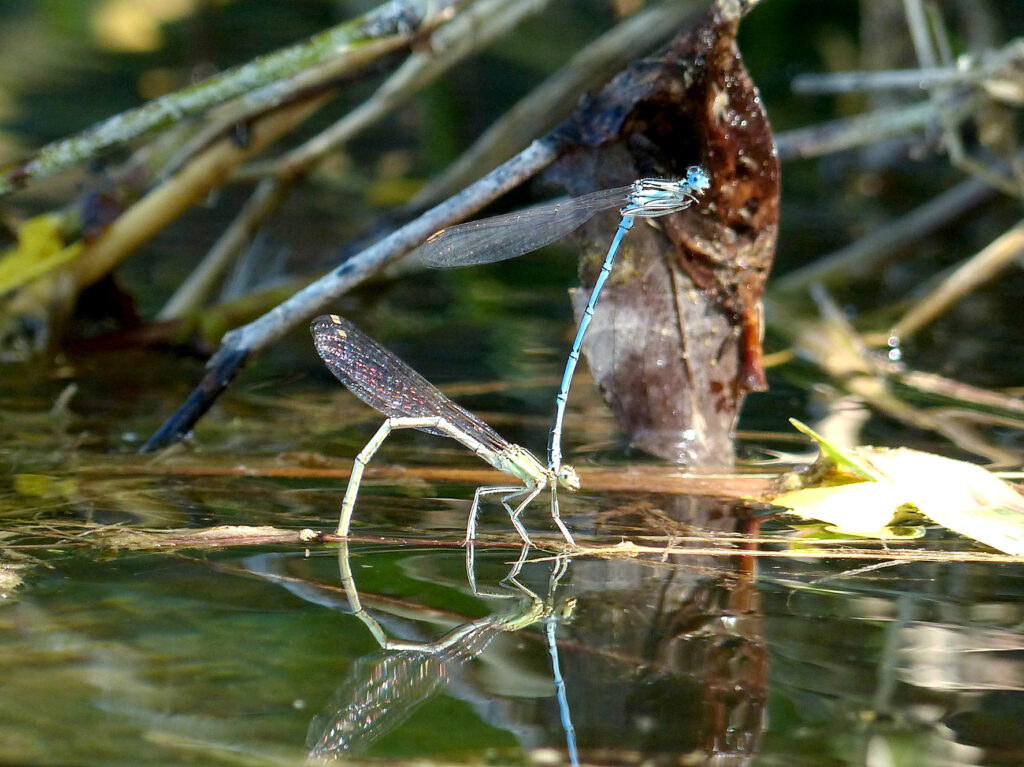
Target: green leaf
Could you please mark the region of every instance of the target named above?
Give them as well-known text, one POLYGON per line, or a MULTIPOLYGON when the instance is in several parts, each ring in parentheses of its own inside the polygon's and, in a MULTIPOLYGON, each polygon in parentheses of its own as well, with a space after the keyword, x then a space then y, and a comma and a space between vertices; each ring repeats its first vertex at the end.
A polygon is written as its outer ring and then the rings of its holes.
POLYGON ((789 422, 799 431, 805 434, 816 442, 821 453, 818 464, 824 462, 833 464, 837 468, 865 480, 877 479, 873 472, 859 463, 856 459, 845 453, 838 447, 831 444, 822 436, 805 424, 794 418, 790 418, 789 422))

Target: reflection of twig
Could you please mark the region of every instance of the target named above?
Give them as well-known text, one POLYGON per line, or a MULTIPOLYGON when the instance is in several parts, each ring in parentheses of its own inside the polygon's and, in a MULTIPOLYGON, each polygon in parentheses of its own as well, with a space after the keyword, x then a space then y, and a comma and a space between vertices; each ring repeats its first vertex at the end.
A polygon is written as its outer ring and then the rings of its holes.
POLYGON ((853 577, 862 575, 866 573, 897 566, 906 562, 898 560, 886 560, 881 562, 877 562, 843 571, 811 580, 808 585, 818 585, 829 581, 853 577))

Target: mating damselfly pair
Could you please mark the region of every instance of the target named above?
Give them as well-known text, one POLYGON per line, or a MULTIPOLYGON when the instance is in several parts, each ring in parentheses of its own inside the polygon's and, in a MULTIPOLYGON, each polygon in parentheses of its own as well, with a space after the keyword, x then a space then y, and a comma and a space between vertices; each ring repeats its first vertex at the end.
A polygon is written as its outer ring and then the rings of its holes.
POLYGON ((388 418, 356 458, 340 514, 338 535, 347 534, 363 471, 391 430, 413 428, 454 438, 490 464, 522 481, 522 486, 480 487, 475 493, 467 527, 467 542, 475 536, 476 513, 483 495, 505 493, 502 502, 523 541, 530 540, 518 516, 546 486, 552 489, 551 516, 567 542, 574 546, 574 539, 558 513, 557 486, 577 490, 580 482, 572 466, 562 465, 561 434, 568 393, 586 331, 624 235, 632 228, 635 218, 654 218, 686 209, 711 185, 702 168, 691 166, 683 180, 641 179, 628 186, 537 206, 526 210, 443 229, 430 237, 420 250, 421 258, 429 265, 443 267, 488 263, 515 257, 558 240, 602 210, 620 207, 620 222, 578 328, 556 399, 556 409, 550 436, 546 468, 529 450, 505 440, 483 421, 451 401, 404 362, 338 315, 325 315, 314 320, 310 328, 318 351, 331 371, 358 397, 388 418))

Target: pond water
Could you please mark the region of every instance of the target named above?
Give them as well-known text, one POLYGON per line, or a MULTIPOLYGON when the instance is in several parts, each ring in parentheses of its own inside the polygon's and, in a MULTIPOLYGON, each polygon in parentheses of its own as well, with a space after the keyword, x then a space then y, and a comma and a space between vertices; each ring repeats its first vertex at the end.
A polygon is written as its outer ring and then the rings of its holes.
MULTIPOLYGON (((184 444, 153 456, 138 456, 138 446, 174 411, 202 375, 203 357, 177 349, 72 347, 43 362, 5 365, 0 375, 0 765, 289 765, 338 760, 386 764, 834 765, 1024 765, 1024 571, 1019 564, 943 561, 941 556, 983 548, 937 527, 907 545, 935 552, 935 561, 891 562, 882 544, 841 540, 826 558, 797 540, 787 519, 768 518, 736 488, 789 466, 769 461, 810 457, 786 422, 838 412, 830 383, 797 359, 769 371, 770 391, 749 397, 740 423, 739 468, 716 498, 686 490, 678 468, 631 449, 584 370, 575 381, 566 423, 565 450, 585 478, 581 492, 559 494, 562 516, 590 555, 562 555, 543 493, 523 517, 538 547, 523 552, 496 497, 483 504, 477 546, 460 547, 474 487, 502 478, 453 441, 410 431, 390 438, 363 482, 348 547, 335 541, 271 542, 266 531, 333 531, 353 458, 380 425, 380 416, 336 384, 302 328, 248 366, 184 444), (182 542, 173 535, 230 524, 242 540, 182 542)), ((554 398, 573 326, 565 288, 575 283, 575 264, 563 252, 461 273, 419 275, 373 286, 333 305, 509 439, 542 454, 554 398)), ((782 273, 868 231, 887 205, 934 194, 920 179, 953 178, 944 160, 907 173, 876 196, 877 172, 851 170, 841 162, 795 165, 786 182, 778 266, 782 273)), ((995 389, 1020 385, 1019 299, 1024 281, 1017 270, 964 302, 905 348, 911 364, 995 389)), ((118 275, 143 317, 151 317, 233 213, 229 203, 156 240, 118 275)), ((924 262, 894 266, 880 282, 848 286, 851 305, 891 299, 989 242, 1020 215, 1016 204, 1003 202, 920 245, 924 262)), ((269 234, 302 251, 294 258, 305 270, 327 262, 350 223, 334 221, 338 189, 317 192, 284 212, 269 234)), ((252 8, 280 15, 264 17, 279 42, 238 35, 238 60, 329 24, 333 5, 240 2, 205 5, 230 32, 252 8)), ((798 3, 778 3, 750 34, 751 65, 780 124, 818 120, 784 105, 781 70, 768 67, 798 3)), ((25 120, 39 140, 122 108, 119 85, 88 119, 62 88, 24 84, 29 96, 46 97, 25 120)), ((875 413, 860 434, 874 441, 966 456, 945 440, 875 413)), ((69 27, 48 30, 60 40, 98 3, 43 4, 69 27)), ((486 66, 504 68, 529 81, 530 58, 513 44, 486 66)), ((995 422, 995 441, 1019 461, 1022 441, 1016 423, 995 422)), ((160 70, 159 54, 109 55, 123 71, 160 70)), ((531 27, 547 53, 566 45, 553 22, 531 27)), ((366 178, 385 169, 361 157, 362 145, 348 158, 366 178)), ((853 4, 837 3, 826 23, 854 22, 853 4)), ((586 38, 596 21, 577 7, 575 33, 586 38)), ((409 162, 405 147, 388 151, 391 163, 409 162)), ((451 104, 435 92, 425 110, 451 104)), ((841 43, 856 25, 829 31, 841 43)), ((5 9, 13 31, 26 18, 5 9)), ((817 37, 792 32, 801 47, 817 37)), ((792 66, 810 55, 798 45, 792 66)))
MULTIPOLYGON (((133 450, 185 387, 181 361, 156 353, 124 352, 69 361, 63 370, 7 377, 2 399, 5 453, 14 481, 4 500, 8 531, 3 554, 25 581, 7 594, 0 612, 4 687, 0 720, 0 761, 13 764, 299 764, 310 758, 504 764, 567 762, 570 731, 583 764, 1014 764, 1021 758, 1018 716, 1024 679, 1024 583, 1019 566, 936 562, 878 566, 877 560, 758 555, 786 551, 786 543, 721 547, 752 524, 743 503, 667 493, 584 491, 560 496, 563 516, 585 546, 656 540, 660 552, 556 559, 557 539, 542 499, 526 512, 526 525, 546 549, 532 550, 514 580, 507 580, 521 552, 498 502, 485 504, 470 579, 461 540, 478 460, 447 439, 408 432, 389 441, 378 461, 401 474, 370 474, 359 497, 347 561, 332 543, 136 550, 109 537, 115 529, 177 530, 218 525, 272 525, 284 530, 332 529, 352 457, 379 424, 379 417, 322 374, 310 341, 301 336, 249 371, 183 449, 143 460, 133 450), (401 645, 385 653, 349 600, 351 585, 386 637, 401 645), (81 385, 61 413, 48 413, 73 369, 81 385), (565 699, 559 704, 547 631, 553 631, 565 699), (397 537, 448 544, 442 549, 401 542, 397 537), (129 382, 122 370, 148 370, 129 382)), ((594 392, 578 387, 567 430, 569 452, 586 476, 615 475, 642 465, 666 477, 672 468, 639 454, 625 459, 613 423, 594 392)), ((504 432, 537 448, 559 363, 554 353, 535 364, 544 384, 493 381, 459 400, 491 403, 486 416, 504 432)), ((932 529, 927 546, 935 551, 971 549, 961 538, 932 529)), ((421 343, 403 353, 415 364, 440 356, 439 349, 421 343)), ((771 519, 760 526, 762 535, 787 533, 788 525, 771 519)), ((484 346, 502 336, 496 322, 477 335, 484 346)), ((533 323, 556 336, 561 319, 533 323)), ((766 397, 789 398, 784 383, 766 397)))

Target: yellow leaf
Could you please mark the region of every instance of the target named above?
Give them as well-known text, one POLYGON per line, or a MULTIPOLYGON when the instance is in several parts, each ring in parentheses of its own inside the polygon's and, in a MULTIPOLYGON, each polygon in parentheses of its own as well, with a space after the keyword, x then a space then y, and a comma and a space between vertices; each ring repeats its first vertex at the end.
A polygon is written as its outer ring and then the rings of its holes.
POLYGON ((799 488, 768 499, 774 504, 786 507, 799 516, 826 522, 845 534, 874 537, 889 537, 892 523, 910 514, 919 514, 942 526, 1009 554, 1024 556, 1024 498, 1012 487, 981 467, 961 461, 907 448, 889 449, 864 446, 844 450, 828 444, 819 435, 796 421, 794 426, 818 441, 822 454, 810 471, 795 473, 783 479, 782 486, 799 488), (837 470, 844 484, 834 484, 837 470))
POLYGON ((837 532, 860 537, 887 538, 887 529, 898 509, 908 502, 908 494, 891 482, 860 482, 828 487, 810 487, 784 494, 771 500, 773 504, 786 507, 798 516, 829 523, 837 532))
POLYGON ((156 50, 163 45, 162 24, 179 19, 193 12, 197 4, 196 0, 104 0, 93 9, 92 27, 102 47, 113 50, 139 52, 147 52, 156 50))
POLYGON ((19 287, 71 261, 79 255, 83 244, 79 240, 65 247, 61 231, 61 217, 55 214, 44 214, 25 221, 19 228, 17 244, 0 257, 0 294, 19 287))
POLYGON ((13 477, 15 491, 23 495, 38 497, 54 496, 67 497, 75 493, 76 485, 73 479, 60 479, 46 475, 36 474, 18 474, 13 477))
POLYGON ((928 453, 904 448, 889 450, 873 448, 858 448, 856 452, 890 481, 899 485, 912 494, 914 505, 926 516, 938 524, 1009 554, 1024 555, 1024 498, 1012 487, 980 466, 928 453))

